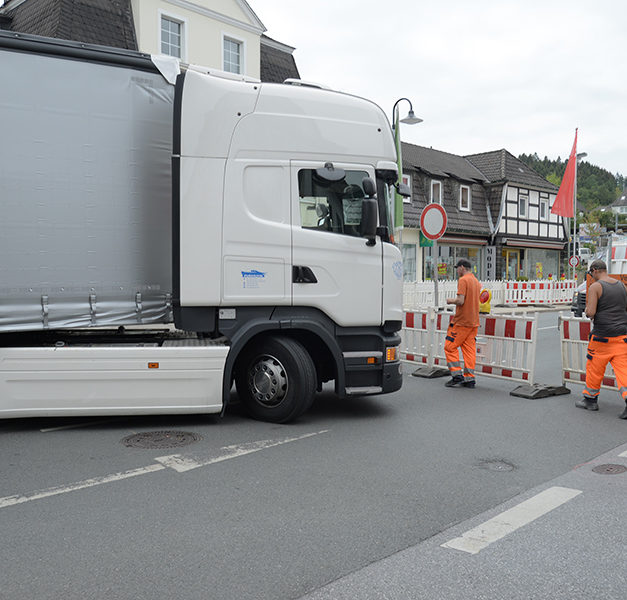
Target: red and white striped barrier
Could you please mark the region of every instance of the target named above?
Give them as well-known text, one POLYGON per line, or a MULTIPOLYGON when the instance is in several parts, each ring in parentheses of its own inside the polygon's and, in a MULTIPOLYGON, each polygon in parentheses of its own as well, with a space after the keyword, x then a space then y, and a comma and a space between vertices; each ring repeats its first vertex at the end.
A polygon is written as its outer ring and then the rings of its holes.
MULTIPOLYGON (((587 357, 586 359, 588 342, 591 329, 591 321, 585 317, 581 318, 559 315, 559 321, 560 339, 562 359, 562 382, 567 383, 585 385, 585 380, 587 357)), ((616 380, 611 365, 608 364, 602 383, 602 387, 607 389, 618 390, 616 380)))
MULTIPOLYGON (((481 287, 490 290, 492 294, 492 305, 531 305, 554 304, 569 304, 572 300, 577 284, 576 280, 563 280, 555 281, 546 279, 526 282, 508 281, 480 281, 481 287)), ((434 284, 431 280, 421 282, 405 282, 403 286, 403 309, 410 311, 425 306, 435 306, 434 284)), ((439 281, 438 306, 446 308, 446 298, 452 298, 456 296, 458 282, 454 280, 439 281)))
POLYGON ((612 251, 611 260, 627 260, 627 246, 622 245, 612 246, 612 251))
POLYGON ((570 303, 577 284, 575 280, 567 280, 563 281, 520 282, 506 281, 505 304, 523 305, 528 304, 551 304, 570 303))
MULTIPOLYGON (((535 313, 522 316, 497 316, 481 315, 477 339, 477 361, 475 371, 476 375, 482 375, 530 384, 534 384, 535 354, 537 334, 537 322, 535 313)), ((446 367, 446 359, 444 351, 445 338, 453 313, 440 311, 436 312, 433 307, 425 310, 406 312, 402 332, 401 358, 409 362, 420 363, 428 367, 438 366, 446 367)))

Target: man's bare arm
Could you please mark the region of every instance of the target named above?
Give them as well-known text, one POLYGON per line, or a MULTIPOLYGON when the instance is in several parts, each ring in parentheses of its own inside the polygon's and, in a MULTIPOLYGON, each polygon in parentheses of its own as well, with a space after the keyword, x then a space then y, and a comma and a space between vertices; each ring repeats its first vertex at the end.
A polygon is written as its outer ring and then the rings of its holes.
POLYGON ((602 289, 601 285, 598 281, 591 284, 588 289, 586 300, 586 304, 585 313, 588 318, 593 319, 596 313, 598 302, 602 289))
POLYGON ((458 306, 462 306, 464 304, 465 300, 465 295, 461 294, 457 294, 456 298, 447 298, 446 301, 447 304, 453 304, 458 306))

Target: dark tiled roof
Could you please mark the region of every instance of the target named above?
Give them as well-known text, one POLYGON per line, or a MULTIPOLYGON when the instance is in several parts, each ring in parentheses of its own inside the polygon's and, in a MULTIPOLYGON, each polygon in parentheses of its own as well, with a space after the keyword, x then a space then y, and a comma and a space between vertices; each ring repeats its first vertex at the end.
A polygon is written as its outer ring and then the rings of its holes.
POLYGON ((617 200, 610 205, 610 207, 622 207, 627 206, 627 194, 623 193, 617 200))
POLYGON ((509 182, 542 189, 551 192, 557 192, 558 188, 549 182, 536 172, 514 156, 505 149, 478 154, 468 155, 465 157, 482 172, 491 183, 500 183, 509 182))
POLYGON ((15 1, 5 4, 5 15, 11 19, 10 27, 12 31, 127 49, 137 50, 137 43, 130 0, 29 0, 19 3, 15 1))
POLYGON ((470 182, 478 182, 482 183, 487 181, 486 177, 472 164, 464 157, 433 149, 402 142, 402 149, 403 163, 412 166, 437 177, 452 177, 461 181, 470 182))
POLYGON ((486 189, 483 184, 488 182, 481 172, 463 157, 444 152, 402 142, 402 151, 404 172, 412 177, 412 204, 404 204, 404 224, 409 227, 418 228, 421 211, 430 201, 431 179, 441 180, 443 188, 442 203, 447 213, 448 220, 447 235, 463 235, 484 238, 490 235, 490 229, 486 201, 486 189), (460 185, 469 185, 471 189, 471 212, 459 210, 460 185))
POLYGON ((294 59, 292 54, 293 48, 280 43, 262 34, 260 48, 260 79, 265 82, 278 83, 283 83, 287 78, 301 79, 294 59))

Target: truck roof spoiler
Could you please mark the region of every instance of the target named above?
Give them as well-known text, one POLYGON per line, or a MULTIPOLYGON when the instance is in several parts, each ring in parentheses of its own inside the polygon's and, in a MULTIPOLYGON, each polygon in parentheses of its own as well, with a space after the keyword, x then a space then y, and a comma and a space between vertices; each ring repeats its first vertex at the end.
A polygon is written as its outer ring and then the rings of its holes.
POLYGON ((261 80, 259 79, 244 75, 232 73, 221 70, 200 65, 190 64, 186 67, 188 71, 193 71, 226 79, 251 83, 261 83, 261 80))
POLYGON ((283 83, 288 85, 292 85, 320 89, 332 91, 334 90, 328 86, 319 83, 292 78, 287 78, 283 83))

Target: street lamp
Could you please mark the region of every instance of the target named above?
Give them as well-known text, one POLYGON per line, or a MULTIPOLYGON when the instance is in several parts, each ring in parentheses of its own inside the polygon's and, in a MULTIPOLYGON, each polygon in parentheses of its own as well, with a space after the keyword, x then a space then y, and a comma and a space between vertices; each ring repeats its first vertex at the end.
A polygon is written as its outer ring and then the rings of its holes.
MULTIPOLYGON (((393 106, 392 115, 392 127, 394 134, 394 138, 397 155, 397 165, 399 182, 402 182, 402 175, 403 171, 402 164, 402 157, 400 131, 400 123, 411 124, 416 124, 424 121, 420 118, 415 116, 411 101, 407 98, 399 98, 393 106), (399 113, 398 104, 403 101, 409 102, 409 110, 407 116, 399 120, 399 113)), ((397 245, 401 247, 401 232, 403 225, 403 199, 396 186, 394 197, 394 228, 398 233, 397 245)))

